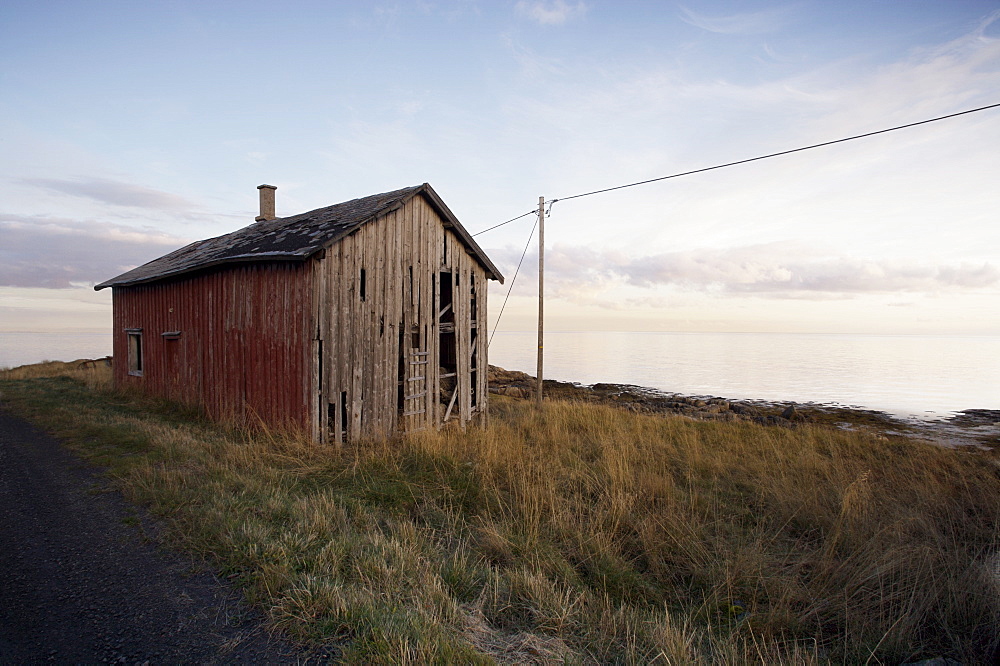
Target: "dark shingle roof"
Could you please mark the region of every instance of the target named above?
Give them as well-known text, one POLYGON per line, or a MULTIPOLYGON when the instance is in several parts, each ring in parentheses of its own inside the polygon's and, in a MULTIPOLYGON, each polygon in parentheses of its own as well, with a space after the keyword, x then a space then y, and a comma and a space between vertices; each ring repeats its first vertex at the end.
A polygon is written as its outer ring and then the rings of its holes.
POLYGON ((418 194, 424 195, 441 216, 447 228, 451 228, 485 269, 489 277, 503 282, 503 277, 489 259, 430 186, 425 184, 349 201, 293 216, 259 222, 226 235, 195 242, 95 286, 96 291, 108 287, 134 285, 180 275, 222 264, 270 261, 302 261, 351 233, 362 225, 400 208, 418 194))

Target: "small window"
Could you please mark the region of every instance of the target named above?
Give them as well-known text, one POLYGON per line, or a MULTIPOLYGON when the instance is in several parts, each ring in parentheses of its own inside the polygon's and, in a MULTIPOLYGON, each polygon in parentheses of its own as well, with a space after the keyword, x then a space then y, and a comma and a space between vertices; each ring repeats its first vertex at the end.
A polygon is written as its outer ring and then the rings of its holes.
POLYGON ((128 374, 135 376, 143 376, 143 370, 142 329, 126 329, 128 346, 128 374))
POLYGON ((360 269, 359 290, 360 300, 365 302, 366 298, 366 271, 365 267, 360 269))

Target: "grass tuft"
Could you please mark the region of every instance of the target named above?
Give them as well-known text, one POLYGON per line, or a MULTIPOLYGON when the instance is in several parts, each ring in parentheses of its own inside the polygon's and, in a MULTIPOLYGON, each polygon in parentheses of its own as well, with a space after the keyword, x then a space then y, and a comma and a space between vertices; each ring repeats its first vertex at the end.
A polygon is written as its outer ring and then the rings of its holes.
POLYGON ((1000 580, 995 570, 1000 546, 1000 468, 995 452, 944 449, 898 437, 886 438, 816 426, 787 429, 629 413, 606 406, 550 402, 541 414, 525 401, 494 398, 488 430, 447 430, 335 448, 315 446, 296 433, 212 424, 183 408, 110 390, 108 382, 68 364, 0 372, 3 404, 49 427, 79 451, 106 466, 128 496, 163 518, 169 542, 212 561, 270 616, 274 626, 302 640, 339 643, 345 660, 361 663, 443 662, 788 663, 896 663, 943 656, 969 664, 988 663, 1000 620, 1000 580))

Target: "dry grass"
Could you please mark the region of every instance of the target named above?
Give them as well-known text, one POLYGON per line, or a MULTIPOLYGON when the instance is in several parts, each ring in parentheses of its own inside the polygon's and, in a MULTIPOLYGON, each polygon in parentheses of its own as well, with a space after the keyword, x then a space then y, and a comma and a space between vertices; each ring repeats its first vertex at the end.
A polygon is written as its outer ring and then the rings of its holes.
POLYGON ((81 381, 89 388, 95 390, 101 390, 110 388, 112 380, 110 360, 106 359, 79 359, 73 362, 45 361, 41 363, 20 366, 13 368, 0 367, 0 381, 39 378, 67 377, 81 381))
POLYGON ((78 380, 1 377, 4 402, 43 421, 112 468, 126 493, 166 520, 169 541, 214 561, 283 629, 302 639, 339 642, 348 661, 393 663, 438 661, 682 663, 892 663, 946 655, 968 664, 987 663, 1000 617, 1000 583, 988 564, 1000 549, 1000 475, 995 454, 956 450, 821 428, 787 429, 631 414, 608 407, 551 402, 541 415, 519 400, 493 400, 490 429, 433 433, 336 449, 321 448, 277 432, 226 430, 171 406, 89 388, 78 380))

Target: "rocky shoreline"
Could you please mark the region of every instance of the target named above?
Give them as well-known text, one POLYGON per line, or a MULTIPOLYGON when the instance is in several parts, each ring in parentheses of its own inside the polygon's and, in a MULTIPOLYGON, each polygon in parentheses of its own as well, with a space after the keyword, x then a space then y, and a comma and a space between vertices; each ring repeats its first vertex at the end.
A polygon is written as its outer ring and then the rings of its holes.
MULTIPOLYGON (((1000 410, 968 409, 942 421, 902 419, 880 411, 809 402, 805 403, 775 402, 760 400, 737 400, 712 396, 691 396, 626 384, 599 383, 590 385, 552 380, 544 380, 545 395, 549 398, 614 405, 634 412, 678 415, 698 420, 752 422, 768 426, 789 427, 810 424, 871 431, 882 436, 901 436, 914 437, 947 446, 974 446, 986 449, 1000 450, 1000 410)), ((536 378, 520 371, 511 371, 491 365, 489 369, 489 389, 491 393, 522 399, 533 398, 536 386, 536 378)))

